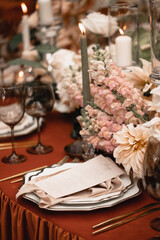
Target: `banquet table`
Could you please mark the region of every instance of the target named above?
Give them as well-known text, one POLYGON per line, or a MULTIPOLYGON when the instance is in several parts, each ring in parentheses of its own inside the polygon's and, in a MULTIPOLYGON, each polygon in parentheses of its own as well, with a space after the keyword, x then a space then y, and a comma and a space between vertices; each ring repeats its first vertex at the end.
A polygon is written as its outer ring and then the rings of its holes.
MULTIPOLYGON (((1 203, 0 214, 0 240, 33 240, 37 239, 42 240, 51 240, 55 239, 62 240, 107 240, 105 239, 114 240, 116 239, 131 240, 139 239, 144 240, 159 234, 150 227, 150 221, 155 217, 159 217, 159 212, 158 211, 133 221, 117 228, 96 235, 92 235, 92 226, 107 219, 141 207, 149 203, 154 202, 154 200, 143 190, 141 194, 128 200, 111 207, 99 209, 91 211, 52 211, 40 208, 34 203, 22 197, 16 201, 15 196, 22 182, 11 184, 11 179, 0 183, 0 199, 1 203)), ((42 143, 53 145, 54 151, 48 154, 42 155, 32 155, 26 152, 26 148, 18 148, 17 153, 25 154, 28 158, 25 162, 18 164, 6 164, 0 161, 0 178, 2 178, 38 167, 45 165, 51 165, 57 162, 65 156, 64 146, 75 141, 70 136, 72 129, 72 114, 66 114, 53 111, 46 118, 41 130, 42 143)), ((16 141, 22 141, 37 140, 37 134, 35 131, 31 133, 20 137, 16 137, 16 141)), ((1 159, 5 155, 10 153, 11 150, 1 150, 0 155, 1 159)), ((0 139, 1 143, 7 139, 0 139)))

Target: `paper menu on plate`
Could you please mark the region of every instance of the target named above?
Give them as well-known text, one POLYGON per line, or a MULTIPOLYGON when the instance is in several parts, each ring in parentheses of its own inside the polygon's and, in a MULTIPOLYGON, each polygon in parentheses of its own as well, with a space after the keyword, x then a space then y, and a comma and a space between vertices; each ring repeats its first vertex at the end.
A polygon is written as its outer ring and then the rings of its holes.
POLYGON ((124 173, 124 171, 119 168, 110 158, 106 158, 101 155, 98 156, 81 164, 58 174, 39 181, 34 183, 38 188, 44 191, 51 196, 55 198, 59 198, 62 197, 87 189, 91 187, 99 184, 105 181, 120 175, 124 173))

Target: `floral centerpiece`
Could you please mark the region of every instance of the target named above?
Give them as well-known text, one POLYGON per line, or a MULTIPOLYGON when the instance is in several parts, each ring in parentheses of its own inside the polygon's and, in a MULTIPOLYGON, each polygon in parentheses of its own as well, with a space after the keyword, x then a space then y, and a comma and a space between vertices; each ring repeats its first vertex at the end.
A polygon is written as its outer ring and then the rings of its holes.
MULTIPOLYGON (((80 135, 92 144, 94 148, 108 153, 112 153, 117 163, 123 165, 123 166, 128 174, 132 168, 135 177, 142 177, 142 169, 143 159, 150 133, 148 128, 143 124, 149 121, 148 111, 151 110, 154 114, 157 109, 157 101, 152 102, 145 99, 142 93, 142 89, 145 88, 146 83, 150 86, 148 78, 149 72, 149 63, 142 60, 144 67, 138 69, 141 74, 141 79, 137 81, 143 82, 142 88, 136 88, 136 75, 137 69, 133 69, 130 76, 124 72, 114 64, 110 56, 108 49, 103 50, 97 45, 88 49, 89 62, 90 85, 92 100, 88 104, 84 110, 82 108, 81 115, 77 118, 81 126, 80 135), (143 81, 143 78, 148 80, 143 81), (145 70, 147 66, 148 71, 145 70)), ((82 87, 82 78, 81 67, 78 60, 78 55, 74 55, 72 63, 64 68, 63 75, 57 82, 57 92, 59 95, 62 102, 69 106, 70 111, 83 106, 82 87)), ((150 92, 157 94, 157 91, 155 89, 150 92)), ((158 99, 157 95, 153 99, 158 99)), ((59 55, 58 50, 56 55, 59 55)))
POLYGON ((121 130, 123 126, 131 123, 135 125, 142 124, 148 120, 148 113, 147 115, 148 106, 147 102, 141 97, 140 93, 127 79, 125 74, 119 68, 115 66, 112 60, 111 60, 109 52, 107 50, 103 50, 98 47, 93 47, 93 53, 90 60, 90 69, 89 69, 91 81, 90 87, 91 87, 92 102, 88 103, 88 106, 83 110, 82 114, 78 119, 82 125, 81 135, 88 135, 88 140, 92 143, 94 147, 105 151, 111 153, 112 153, 117 145, 116 141, 113 136, 116 132, 121 130))

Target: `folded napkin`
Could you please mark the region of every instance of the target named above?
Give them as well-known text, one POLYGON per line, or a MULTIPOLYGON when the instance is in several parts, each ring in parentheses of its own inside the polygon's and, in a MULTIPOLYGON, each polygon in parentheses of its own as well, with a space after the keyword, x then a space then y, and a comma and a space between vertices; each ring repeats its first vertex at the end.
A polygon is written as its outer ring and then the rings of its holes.
POLYGON ((75 167, 64 169, 55 173, 48 175, 36 177, 32 180, 23 185, 19 191, 16 195, 16 198, 27 193, 31 193, 34 192, 40 199, 39 203, 39 207, 43 208, 47 208, 52 206, 56 204, 65 202, 69 200, 82 199, 87 199, 100 196, 105 195, 109 193, 118 192, 124 189, 123 184, 119 176, 125 173, 109 158, 106 158, 100 155, 86 162, 79 164, 75 164, 75 167))

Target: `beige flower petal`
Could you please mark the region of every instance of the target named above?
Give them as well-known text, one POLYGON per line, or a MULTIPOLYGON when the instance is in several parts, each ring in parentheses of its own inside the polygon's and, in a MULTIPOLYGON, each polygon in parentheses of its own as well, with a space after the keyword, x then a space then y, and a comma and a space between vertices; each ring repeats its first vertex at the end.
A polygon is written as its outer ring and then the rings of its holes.
POLYGON ((135 131, 135 127, 134 129, 133 123, 131 123, 128 125, 129 133, 130 135, 134 137, 135 137, 136 132, 135 131))
POLYGON ((148 62, 147 60, 140 58, 141 61, 143 65, 143 70, 145 74, 149 76, 151 73, 151 62, 148 62))
POLYGON ((128 143, 131 145, 135 144, 136 142, 134 137, 130 137, 128 140, 128 143))
POLYGON ((117 148, 115 149, 113 154, 116 160, 116 163, 121 164, 122 164, 127 174, 132 168, 134 176, 140 178, 142 177, 142 172, 144 155, 148 140, 150 135, 149 134, 149 130, 143 126, 141 125, 136 126, 138 127, 134 127, 132 123, 122 128, 122 130, 118 132, 118 138, 116 135, 119 144, 117 148), (123 139, 124 144, 121 143, 122 139, 123 139), (125 140, 125 136, 127 136, 126 138, 125 140))

